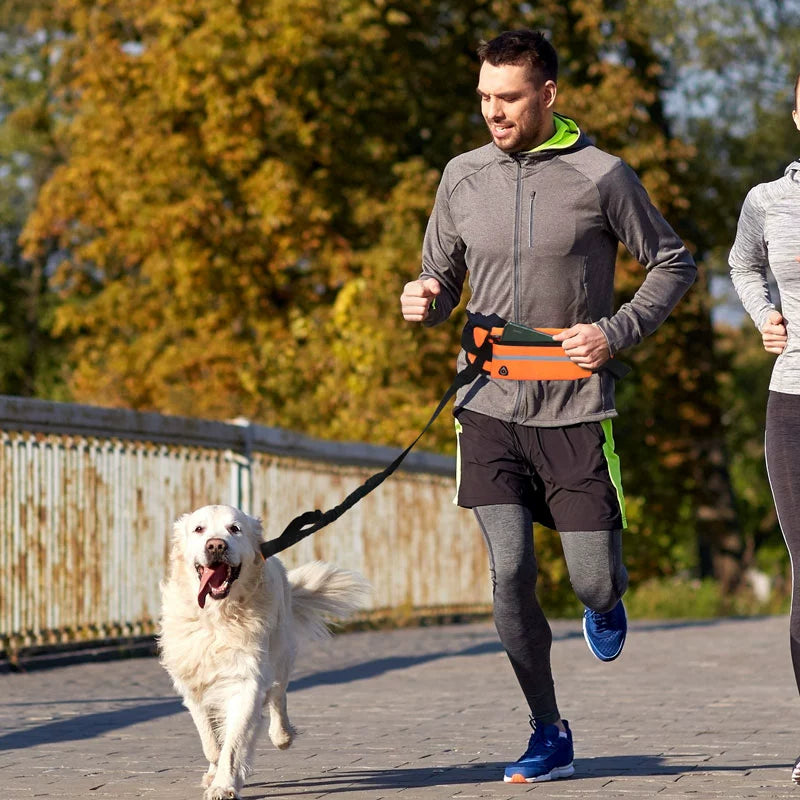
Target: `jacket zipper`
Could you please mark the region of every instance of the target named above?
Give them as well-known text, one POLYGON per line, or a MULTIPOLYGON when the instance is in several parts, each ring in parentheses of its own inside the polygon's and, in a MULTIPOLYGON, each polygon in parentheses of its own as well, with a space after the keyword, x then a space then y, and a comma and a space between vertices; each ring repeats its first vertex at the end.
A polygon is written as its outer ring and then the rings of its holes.
MULTIPOLYGON (((513 305, 514 317, 513 321, 520 322, 520 248, 522 201, 522 162, 517 158, 517 179, 515 209, 515 217, 513 255, 513 266, 514 270, 513 281, 513 305)), ((519 381, 517 395, 513 415, 513 420, 517 419, 523 399, 523 383, 519 381)))
POLYGON ((519 322, 520 308, 520 293, 519 289, 520 269, 520 239, 521 217, 522 193, 522 167, 521 162, 517 160, 516 192, 515 209, 514 241, 513 246, 513 304, 514 322, 519 322))

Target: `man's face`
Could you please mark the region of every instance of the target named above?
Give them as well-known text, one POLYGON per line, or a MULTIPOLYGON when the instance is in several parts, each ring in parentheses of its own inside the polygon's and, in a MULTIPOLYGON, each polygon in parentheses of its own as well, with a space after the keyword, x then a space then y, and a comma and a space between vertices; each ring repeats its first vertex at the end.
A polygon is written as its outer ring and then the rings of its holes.
POLYGON ((553 81, 542 82, 541 87, 535 87, 527 66, 508 64, 497 66, 484 62, 481 67, 477 92, 481 102, 481 110, 495 144, 504 152, 511 153, 529 150, 547 140, 554 133, 550 111, 555 101, 556 85, 553 81))

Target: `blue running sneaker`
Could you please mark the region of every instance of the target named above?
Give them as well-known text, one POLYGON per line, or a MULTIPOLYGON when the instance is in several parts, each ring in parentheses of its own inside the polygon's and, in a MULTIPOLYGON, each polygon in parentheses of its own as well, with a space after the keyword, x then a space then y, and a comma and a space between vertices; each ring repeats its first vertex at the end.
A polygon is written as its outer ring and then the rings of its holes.
POLYGON ((574 772, 573 759, 574 755, 572 735, 567 720, 562 720, 566 730, 566 735, 562 734, 556 724, 544 725, 535 727, 526 751, 518 760, 505 768, 504 782, 519 783, 537 782, 572 776, 574 772))
POLYGON ((612 610, 607 612, 596 612, 586 608, 584 612, 583 625, 584 637, 592 653, 601 661, 608 662, 617 658, 622 650, 626 639, 627 625, 626 612, 621 599, 612 610))

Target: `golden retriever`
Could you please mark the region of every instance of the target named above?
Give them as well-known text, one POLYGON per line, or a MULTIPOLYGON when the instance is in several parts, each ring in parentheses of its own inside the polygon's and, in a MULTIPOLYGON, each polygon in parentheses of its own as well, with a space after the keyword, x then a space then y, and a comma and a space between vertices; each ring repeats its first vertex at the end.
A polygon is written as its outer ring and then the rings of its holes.
POLYGON ((261 558, 262 531, 260 521, 228 505, 209 505, 181 517, 175 522, 168 576, 161 586, 162 608, 159 636, 161 661, 194 720, 209 767, 203 779, 205 800, 238 799, 250 766, 265 709, 269 708, 269 737, 276 748, 288 748, 295 733, 287 714, 286 694, 299 637, 318 638, 329 636, 327 618, 345 619, 362 604, 370 589, 362 576, 317 561, 288 572, 277 557, 261 558))

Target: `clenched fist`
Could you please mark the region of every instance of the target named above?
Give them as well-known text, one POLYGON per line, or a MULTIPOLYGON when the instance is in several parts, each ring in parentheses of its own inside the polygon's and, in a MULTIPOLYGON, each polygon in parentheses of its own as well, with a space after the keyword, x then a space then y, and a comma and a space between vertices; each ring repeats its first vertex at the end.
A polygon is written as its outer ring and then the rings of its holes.
POLYGON ((766 322, 761 332, 764 349, 768 352, 776 354, 780 354, 785 349, 788 339, 785 320, 779 311, 774 310, 769 312, 766 322))
POLYGON ((438 280, 434 278, 426 278, 422 280, 413 281, 406 284, 400 298, 402 314, 405 320, 415 322, 421 322, 427 318, 430 306, 434 298, 440 294, 441 286, 438 280))

